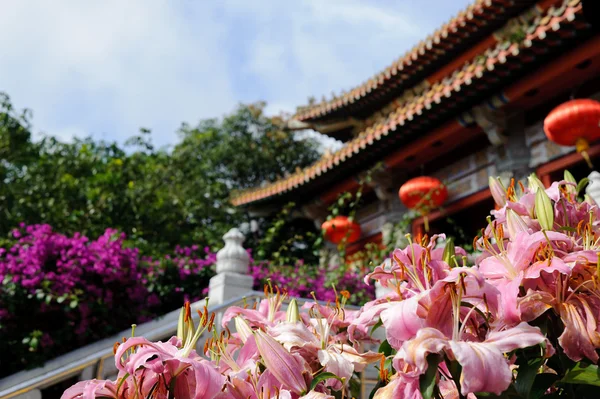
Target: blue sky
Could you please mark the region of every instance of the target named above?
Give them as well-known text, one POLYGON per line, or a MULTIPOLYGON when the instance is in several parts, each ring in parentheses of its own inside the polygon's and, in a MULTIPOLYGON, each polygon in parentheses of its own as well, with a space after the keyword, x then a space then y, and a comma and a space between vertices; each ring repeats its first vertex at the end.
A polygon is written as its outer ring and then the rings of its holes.
POLYGON ((122 141, 144 127, 151 129, 155 145, 171 145, 177 141, 176 130, 182 122, 194 123, 203 118, 223 116, 241 102, 267 101, 269 113, 293 112, 296 106, 305 104, 309 96, 321 97, 357 85, 382 69, 469 4, 468 0, 292 0, 101 0, 78 1, 11 0, 4 2, 0 18, 0 90, 8 93, 18 108, 28 107, 34 111, 34 130, 64 138, 92 135, 97 138, 122 141))

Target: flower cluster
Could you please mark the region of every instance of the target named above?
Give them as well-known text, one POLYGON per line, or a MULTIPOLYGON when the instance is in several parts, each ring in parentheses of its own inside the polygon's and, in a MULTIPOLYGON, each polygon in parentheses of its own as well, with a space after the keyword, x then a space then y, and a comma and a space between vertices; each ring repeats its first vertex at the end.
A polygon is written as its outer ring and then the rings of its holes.
MULTIPOLYGON (((63 398, 131 397, 258 398, 327 398, 352 396, 350 380, 369 363, 379 362, 379 382, 373 398, 440 398, 513 397, 517 398, 562 397, 598 397, 600 382, 598 366, 600 343, 600 211, 591 199, 579 200, 579 188, 568 173, 565 179, 547 189, 532 175, 527 188, 513 183, 505 189, 498 180, 491 180, 491 191, 500 209, 492 211, 487 225, 473 243, 482 252, 473 266, 467 267, 466 253, 448 240, 444 248, 435 248, 443 236, 422 237, 394 254, 365 277, 366 282, 376 281, 389 291, 384 297, 366 303, 358 312, 344 309, 349 293, 344 291, 327 306, 309 301, 300 310, 293 299, 285 313, 281 305, 285 295, 268 287, 259 306, 230 307, 222 316, 223 330, 205 342, 203 357, 192 351, 199 330, 194 330, 187 306, 181 315, 178 335, 166 343, 152 343, 139 338, 130 339, 117 349, 116 363, 121 371, 118 381, 83 381, 64 394, 63 398), (381 325, 384 340, 378 353, 365 350, 367 344, 373 343, 381 325), (230 333, 229 324, 234 324, 236 333, 230 333), (138 348, 125 357, 127 350, 138 348)), ((212 328, 206 311, 201 314, 201 328, 212 328)))
POLYGON ((125 247, 125 235, 110 229, 94 241, 80 234, 68 236, 56 232, 48 225, 21 226, 12 233, 16 242, 8 248, 0 248, 0 354, 0 375, 6 375, 27 367, 37 366, 45 360, 120 331, 133 322, 141 322, 178 308, 185 298, 196 299, 214 273, 215 253, 197 248, 177 248, 174 254, 158 258, 141 258, 137 249, 125 247))
POLYGON ((132 338, 115 346, 115 359, 119 374, 116 381, 83 381, 66 390, 62 399, 95 398, 179 397, 184 398, 248 398, 252 399, 275 398, 334 398, 329 394, 334 391, 346 390, 355 372, 360 372, 370 363, 378 361, 383 357, 378 353, 358 350, 358 345, 349 341, 345 332, 358 312, 345 310, 345 303, 350 294, 343 291, 333 306, 320 305, 316 302, 308 303, 300 309, 293 298, 285 312, 282 307, 286 294, 265 287, 266 298, 254 306, 230 307, 222 317, 223 331, 219 334, 213 331, 212 337, 207 338, 203 347, 204 356, 198 355, 194 349, 202 333, 213 328, 214 314, 210 316, 205 308, 200 314, 200 324, 195 330, 189 303, 183 308, 180 316, 177 335, 166 342, 153 343, 141 338, 132 338), (236 332, 230 333, 228 324, 234 324, 236 332))

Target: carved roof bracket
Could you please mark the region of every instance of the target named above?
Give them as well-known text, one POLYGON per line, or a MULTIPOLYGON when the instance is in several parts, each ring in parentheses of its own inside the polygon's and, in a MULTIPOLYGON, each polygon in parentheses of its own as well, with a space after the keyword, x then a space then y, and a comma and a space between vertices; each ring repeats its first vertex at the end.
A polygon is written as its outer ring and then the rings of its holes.
POLYGON ((473 108, 471 113, 474 121, 478 126, 480 126, 487 136, 491 144, 495 146, 503 145, 507 142, 506 131, 506 118, 505 114, 502 110, 492 109, 486 105, 482 105, 473 108))

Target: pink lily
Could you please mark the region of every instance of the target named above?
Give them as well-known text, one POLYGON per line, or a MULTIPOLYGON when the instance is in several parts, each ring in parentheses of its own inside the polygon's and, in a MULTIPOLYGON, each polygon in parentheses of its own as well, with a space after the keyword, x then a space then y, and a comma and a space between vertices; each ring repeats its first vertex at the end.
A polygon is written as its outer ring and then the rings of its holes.
POLYGON ((282 345, 269 335, 260 330, 254 332, 257 347, 263 362, 267 368, 282 385, 284 387, 297 394, 305 394, 308 390, 307 380, 311 377, 310 369, 308 370, 302 358, 295 356, 286 350, 282 345))
POLYGON ((301 399, 334 399, 334 396, 332 396, 328 394, 323 393, 312 390, 305 395, 300 398, 301 399))
POLYGON ((538 328, 532 327, 526 323, 522 323, 515 327, 504 331, 491 331, 483 342, 474 342, 448 338, 438 330, 431 328, 424 328, 419 331, 414 339, 406 342, 396 356, 416 367, 420 374, 424 373, 428 366, 426 358, 429 353, 444 353, 448 359, 457 361, 462 367, 462 373, 460 379, 462 395, 477 392, 491 392, 498 395, 505 391, 511 383, 512 375, 507 361, 503 354, 518 348, 523 348, 539 344, 545 340, 538 328), (494 374, 494 378, 488 377, 494 374))
POLYGON ((374 399, 394 399, 398 398, 407 399, 422 399, 419 384, 419 374, 406 370, 405 371, 394 374, 390 379, 387 385, 377 390, 373 398, 374 399))
POLYGON ((497 234, 500 248, 497 252, 488 243, 487 248, 492 252, 496 252, 494 256, 483 259, 479 265, 479 270, 484 277, 501 292, 501 297, 504 321, 509 324, 514 324, 521 321, 520 311, 517 305, 520 286, 527 280, 534 280, 539 278, 542 272, 550 274, 556 271, 565 274, 570 274, 571 270, 562 260, 554 255, 556 252, 568 250, 572 244, 571 239, 564 234, 552 231, 529 234, 521 231, 505 248, 501 229, 497 234), (533 256, 543 250, 549 254, 536 262, 533 256))
POLYGON ((396 355, 394 365, 399 372, 404 372, 404 364, 413 367, 417 375, 423 374, 427 369, 427 355, 431 353, 445 354, 449 360, 456 360, 463 368, 461 376, 461 392, 465 395, 471 392, 485 391, 499 394, 507 388, 511 381, 511 373, 503 353, 519 348, 529 347, 543 342, 545 338, 538 329, 523 323, 514 328, 502 331, 491 330, 483 340, 480 333, 489 328, 490 320, 495 314, 497 291, 488 285, 476 269, 470 268, 454 268, 445 279, 438 281, 432 290, 421 299, 422 315, 430 326, 419 329, 414 338, 405 341, 396 355), (491 369, 499 377, 492 379, 486 378, 491 369), (439 308, 433 312, 433 307, 439 308))
MULTIPOLYGON (((167 388, 171 380, 175 378, 175 390, 182 392, 192 390, 194 398, 213 398, 222 388, 225 378, 215 369, 214 365, 196 355, 195 351, 189 351, 184 346, 181 350, 177 345, 181 342, 174 338, 166 342, 151 342, 141 337, 135 337, 118 346, 115 356, 117 367, 123 375, 128 375, 138 381, 144 381, 143 385, 137 384, 141 394, 145 397, 157 387, 167 388), (126 361, 121 360, 128 355, 126 361), (132 350, 136 351, 129 355, 132 350)), ((135 384, 128 384, 128 388, 133 388, 135 384)))
MULTIPOLYGON (((269 330, 273 337, 286 348, 294 352, 302 353, 303 358, 310 364, 316 363, 317 368, 324 368, 324 371, 331 372, 348 382, 355 371, 360 372, 369 364, 380 359, 380 354, 371 352, 360 353, 352 346, 341 343, 330 333, 332 325, 328 320, 322 317, 311 318, 312 324, 310 328, 302 323, 282 323, 269 330)), ((337 390, 342 389, 343 383, 336 379, 328 379, 325 385, 337 390)), ((313 315, 318 316, 317 311, 313 315)))
MULTIPOLYGON (((373 272, 365 277, 365 281, 368 285, 370 279, 374 279, 380 282, 381 286, 395 288, 402 297, 408 297, 424 291, 430 288, 437 280, 446 276, 451 266, 442 260, 443 248, 434 249, 438 239, 445 239, 445 235, 439 235, 431 238, 429 243, 425 246, 413 243, 403 250, 395 250, 392 256, 392 259, 375 268, 373 272)), ((455 246, 455 252, 458 254, 467 254, 460 248, 455 246)))
POLYGON ((112 381, 104 380, 97 380, 84 381, 80 381, 68 389, 62 394, 61 399, 91 399, 99 397, 106 398, 117 398, 117 386, 112 381))
POLYGON ((276 322, 286 320, 286 313, 281 310, 284 301, 287 296, 286 292, 282 293, 277 287, 274 291, 270 286, 265 286, 265 299, 261 300, 257 309, 237 306, 232 306, 227 309, 223 315, 221 323, 222 327, 226 327, 229 322, 236 316, 243 316, 250 325, 256 327, 263 328, 274 325, 276 322))
POLYGON ((529 290, 525 296, 519 301, 521 310, 528 320, 533 320, 549 309, 553 309, 560 318, 564 325, 564 329, 558 340, 566 355, 574 361, 579 361, 586 358, 595 363, 600 359, 596 351, 600 346, 600 284, 597 275, 598 265, 585 264, 579 261, 580 257, 572 256, 580 262, 575 265, 572 277, 562 275, 542 276, 539 280, 544 290, 529 290))

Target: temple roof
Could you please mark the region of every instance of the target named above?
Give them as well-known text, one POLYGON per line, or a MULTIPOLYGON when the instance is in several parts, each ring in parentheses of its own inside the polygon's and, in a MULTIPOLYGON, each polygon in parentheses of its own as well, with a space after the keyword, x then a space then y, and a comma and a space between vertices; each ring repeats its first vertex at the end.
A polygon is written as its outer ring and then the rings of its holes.
MULTIPOLYGON (((306 193, 319 182, 327 180, 330 185, 343 175, 348 176, 359 172, 367 162, 373 163, 403 145, 453 117, 458 118, 475 103, 488 99, 506 84, 508 78, 518 78, 533 67, 549 59, 552 54, 567 47, 576 38, 584 37, 590 33, 589 25, 582 19, 581 0, 564 0, 560 6, 549 8, 542 12, 531 11, 509 21, 512 28, 506 38, 476 55, 468 62, 452 71, 434 84, 421 86, 407 90, 399 97, 386 106, 374 121, 356 137, 332 154, 326 154, 314 164, 280 180, 255 188, 233 193, 231 201, 237 206, 274 200, 278 198, 283 199, 302 189, 306 193)), ((500 106, 509 100, 501 94, 494 97, 495 106, 500 106)))
POLYGON ((382 71, 356 87, 334 98, 315 104, 299 107, 294 118, 299 121, 324 120, 364 113, 392 99, 395 95, 427 78, 430 84, 435 83, 435 79, 443 78, 443 76, 428 76, 486 36, 492 35, 510 19, 527 8, 536 4, 536 0, 476 0, 476 1, 407 52, 382 71))

